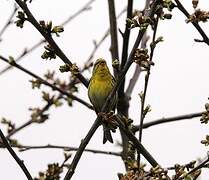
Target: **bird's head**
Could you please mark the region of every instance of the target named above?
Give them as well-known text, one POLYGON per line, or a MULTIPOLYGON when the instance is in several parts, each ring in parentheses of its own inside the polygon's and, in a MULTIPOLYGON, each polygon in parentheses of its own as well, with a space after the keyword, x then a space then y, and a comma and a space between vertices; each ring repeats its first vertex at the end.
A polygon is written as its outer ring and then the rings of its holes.
POLYGON ((110 74, 109 69, 105 60, 101 58, 97 59, 94 65, 93 72, 94 75, 99 75, 97 76, 103 77, 110 74))

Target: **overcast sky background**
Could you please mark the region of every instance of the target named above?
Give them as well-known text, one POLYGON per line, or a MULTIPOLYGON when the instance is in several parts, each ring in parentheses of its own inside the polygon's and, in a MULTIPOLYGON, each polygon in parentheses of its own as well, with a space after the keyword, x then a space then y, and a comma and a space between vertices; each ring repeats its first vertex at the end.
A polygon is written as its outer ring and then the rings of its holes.
MULTIPOLYGON (((209 63, 209 50, 207 45, 203 43, 195 43, 193 38, 202 38, 193 26, 185 23, 185 16, 175 8, 171 20, 165 20, 160 22, 157 36, 163 36, 165 41, 156 46, 154 57, 155 66, 152 67, 146 102, 151 105, 152 110, 146 117, 146 122, 159 118, 203 111, 209 95, 208 71, 209 63)), ((144 130, 142 142, 155 159, 164 167, 172 166, 177 163, 184 164, 192 160, 206 156, 207 148, 199 143, 208 133, 208 127, 200 123, 199 118, 190 120, 160 125, 144 130)), ((49 144, 72 146, 79 146, 81 139, 84 138, 96 117, 95 113, 75 101, 70 109, 66 104, 60 108, 54 108, 49 109, 50 119, 42 125, 34 124, 13 136, 25 145, 44 145, 49 144)), ((55 38, 57 42, 69 59, 81 67, 93 49, 93 40, 100 40, 109 25, 107 1, 96 0, 92 5, 92 10, 84 12, 66 26, 64 31, 59 38, 55 38)), ((29 107, 45 106, 41 98, 41 90, 31 90, 31 77, 16 69, 14 69, 0 76, 1 89, 0 98, 0 117, 6 117, 19 125, 30 119, 29 107)), ((91 179, 117 179, 117 172, 124 172, 123 164, 119 157, 87 153, 83 154, 72 180, 91 179)), ((78 0, 73 2, 64 0, 57 1, 45 0, 34 0, 29 7, 37 20, 53 21, 53 25, 58 25, 84 5, 87 1, 78 0)), ((23 29, 18 28, 13 24, 3 35, 0 44, 0 55, 17 57, 25 47, 30 47, 36 43, 42 38, 38 31, 30 24, 26 22, 23 29)), ((63 154, 61 150, 33 150, 17 153, 27 166, 33 177, 38 175, 38 172, 46 169, 48 163, 63 162, 63 154)), ((59 59, 48 61, 44 60, 40 57, 44 50, 42 45, 31 54, 22 59, 21 65, 41 76, 49 69, 56 70, 58 76, 63 79, 67 79, 67 73, 60 73, 58 69, 64 63, 59 59)), ((26 179, 23 173, 14 160, 6 150, 0 150, 0 179, 11 180, 22 180, 26 179)), ((130 111, 130 116, 137 125, 140 118, 140 99, 138 95, 143 89, 144 77, 142 74, 138 81, 132 96, 130 111)), ((118 133, 114 134, 115 144, 102 144, 102 128, 95 133, 87 148, 115 151, 121 151, 116 142, 120 140, 118 133)), ((13 10, 14 1, 10 0, 0 0, 0 30, 13 10)), ((110 40, 108 37, 97 51, 94 59, 101 57, 107 59, 110 67, 111 57, 109 52, 110 40)), ((127 5, 125 0, 117 0, 116 9, 117 15, 127 5)), ((87 89, 81 84, 78 89, 82 93, 78 96, 88 101, 87 89)), ((199 8, 209 11, 209 2, 205 0, 200 0, 199 8)), ((125 14, 118 20, 118 28, 124 31, 125 14)), ((189 12, 193 12, 191 0, 182 1, 189 12)), ((142 1, 135 1, 135 9, 142 9, 144 5, 142 1)), ((209 23, 201 24, 205 32, 209 37, 209 23)), ((135 67, 133 65, 128 72, 127 83, 131 77, 135 67)), ((0 61, 0 70, 8 65, 0 61)), ((209 176, 208 172, 204 171, 202 179, 209 176)), ((134 41, 136 29, 130 38, 134 41)), ((86 72, 86 77, 90 78, 91 72, 86 72)), ((118 34, 119 42, 123 41, 119 33, 118 34)), ((122 46, 120 42, 119 49, 121 53, 122 46)), ((5 133, 5 128, 1 126, 5 133)))

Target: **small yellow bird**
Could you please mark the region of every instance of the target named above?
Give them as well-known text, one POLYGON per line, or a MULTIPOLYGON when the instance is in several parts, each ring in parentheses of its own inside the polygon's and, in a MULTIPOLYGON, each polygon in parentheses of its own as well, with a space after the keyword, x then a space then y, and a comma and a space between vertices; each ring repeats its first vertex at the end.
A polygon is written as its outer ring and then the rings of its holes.
MULTIPOLYGON (((88 88, 88 96, 91 102, 92 103, 97 114, 100 112, 101 112, 103 106, 108 96, 112 90, 115 84, 115 80, 113 76, 111 74, 105 60, 101 58, 95 62, 92 75, 88 88)), ((107 140, 112 143, 113 143, 113 140, 111 135, 110 128, 108 128, 108 124, 107 123, 103 123, 104 132, 103 143, 106 143, 107 140)), ((106 111, 108 112, 114 109, 117 101, 117 95, 115 95, 112 99, 110 104, 108 107, 110 108, 106 111)))

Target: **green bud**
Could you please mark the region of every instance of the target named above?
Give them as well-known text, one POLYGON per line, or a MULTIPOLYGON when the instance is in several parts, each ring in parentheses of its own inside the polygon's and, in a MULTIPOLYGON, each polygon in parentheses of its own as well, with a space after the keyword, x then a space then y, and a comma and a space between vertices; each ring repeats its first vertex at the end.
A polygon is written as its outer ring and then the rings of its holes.
POLYGON ((59 68, 60 72, 63 72, 61 73, 65 72, 69 72, 70 70, 70 66, 67 64, 60 66, 59 68))
POLYGON ((58 36, 60 35, 58 34, 64 31, 64 30, 63 26, 54 26, 51 32, 54 33, 58 36))

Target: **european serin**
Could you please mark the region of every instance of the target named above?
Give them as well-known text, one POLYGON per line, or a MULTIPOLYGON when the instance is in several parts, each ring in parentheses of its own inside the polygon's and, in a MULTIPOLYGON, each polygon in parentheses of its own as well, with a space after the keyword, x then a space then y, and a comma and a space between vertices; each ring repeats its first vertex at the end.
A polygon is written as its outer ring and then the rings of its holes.
MULTIPOLYGON (((115 80, 113 76, 111 74, 105 60, 101 58, 95 62, 92 75, 88 88, 88 96, 91 102, 92 103, 97 114, 101 112, 103 106, 108 96, 112 90, 115 84, 115 80)), ((104 143, 108 140, 109 142, 113 143, 113 140, 111 135, 110 128, 108 128, 108 124, 104 122, 103 125, 104 132, 103 143, 104 143)), ((114 110, 116 103, 117 99, 117 95, 115 95, 112 99, 109 106, 108 110, 105 112, 108 112, 112 110, 114 110)))

